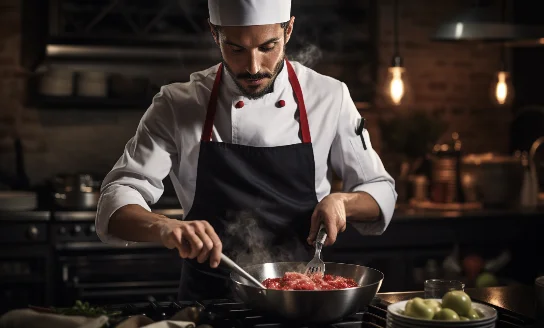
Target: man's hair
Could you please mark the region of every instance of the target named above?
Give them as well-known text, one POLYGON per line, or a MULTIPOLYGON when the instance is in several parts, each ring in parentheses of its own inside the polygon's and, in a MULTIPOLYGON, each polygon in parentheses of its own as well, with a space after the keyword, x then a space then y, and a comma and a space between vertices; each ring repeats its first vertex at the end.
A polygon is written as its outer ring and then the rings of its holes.
MULTIPOLYGON (((217 25, 211 24, 212 28, 213 28, 214 32, 218 37, 219 35, 221 30, 221 26, 217 25)), ((286 29, 289 23, 289 21, 285 22, 280 23, 280 27, 284 30, 284 34, 286 34, 286 29)))

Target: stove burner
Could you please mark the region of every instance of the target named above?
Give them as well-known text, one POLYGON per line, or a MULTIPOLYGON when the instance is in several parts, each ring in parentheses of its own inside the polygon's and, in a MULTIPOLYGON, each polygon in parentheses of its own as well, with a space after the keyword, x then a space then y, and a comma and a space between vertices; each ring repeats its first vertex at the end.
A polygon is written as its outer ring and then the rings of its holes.
POLYGON ((113 326, 120 323, 129 317, 137 315, 144 315, 154 321, 173 320, 192 321, 198 326, 208 325, 214 328, 301 328, 327 327, 348 328, 364 328, 368 327, 381 328, 386 326, 386 303, 376 298, 366 311, 353 314, 336 323, 327 325, 297 324, 274 317, 270 317, 256 310, 247 308, 245 304, 226 299, 210 300, 197 303, 172 301, 168 302, 158 302, 152 299, 148 302, 112 305, 105 307, 111 311, 118 311, 122 313, 121 317, 117 319, 113 326))
MULTIPOLYGON (((176 301, 158 302, 152 298, 147 302, 106 306, 110 311, 119 311, 123 314, 109 326, 114 327, 131 316, 142 315, 149 317, 152 321, 171 320, 191 321, 196 323, 196 328, 370 328, 386 328, 387 309, 388 303, 376 297, 365 310, 346 317, 335 323, 323 325, 301 324, 283 321, 279 318, 267 316, 259 311, 247 308, 245 304, 225 299, 210 300, 201 302, 180 302, 176 301)), ((495 307, 499 313, 499 317, 496 323, 496 328, 510 327, 531 327, 533 320, 500 308, 495 307)))

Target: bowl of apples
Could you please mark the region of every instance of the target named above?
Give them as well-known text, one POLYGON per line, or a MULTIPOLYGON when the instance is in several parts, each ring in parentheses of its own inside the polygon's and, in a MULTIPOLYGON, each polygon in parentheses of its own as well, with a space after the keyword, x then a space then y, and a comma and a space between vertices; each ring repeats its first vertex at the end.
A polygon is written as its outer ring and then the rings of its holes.
POLYGON ((438 327, 494 328, 497 318, 497 311, 493 308, 487 305, 477 302, 472 301, 470 297, 464 292, 459 290, 454 290, 447 293, 440 299, 425 299, 418 297, 405 301, 394 303, 388 306, 387 313, 387 327, 392 328, 438 327))

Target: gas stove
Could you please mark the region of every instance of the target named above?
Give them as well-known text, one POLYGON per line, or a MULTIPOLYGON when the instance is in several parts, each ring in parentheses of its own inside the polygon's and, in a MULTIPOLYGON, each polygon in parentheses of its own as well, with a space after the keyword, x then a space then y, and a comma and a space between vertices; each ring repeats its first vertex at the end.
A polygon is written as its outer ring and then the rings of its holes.
MULTIPOLYGON (((111 323, 113 328, 134 315, 144 315, 155 322, 165 320, 177 320, 194 322, 197 328, 311 328, 316 327, 323 328, 327 327, 334 328, 386 328, 387 307, 390 303, 375 297, 365 310, 346 317, 334 323, 323 325, 316 325, 283 321, 279 318, 269 316, 256 310, 248 308, 245 304, 226 299, 211 300, 200 302, 178 302, 174 301, 160 302, 153 300, 148 302, 112 305, 105 308, 109 310, 121 312, 121 316, 111 323)), ((499 317, 496 323, 496 328, 533 327, 533 320, 507 310, 488 304, 498 310, 499 317)))
MULTIPOLYGON (((195 321, 196 327, 217 328, 278 328, 287 327, 294 328, 313 327, 302 323, 287 322, 275 317, 270 317, 259 311, 249 308, 244 304, 225 299, 197 302, 155 302, 113 305, 106 308, 111 311, 120 311, 122 315, 113 326, 121 323, 129 317, 135 315, 144 315, 154 321, 169 320, 195 321)), ((365 311, 353 314, 333 324, 325 326, 342 328, 371 327, 377 328, 386 327, 386 310, 387 304, 376 297, 365 311)))

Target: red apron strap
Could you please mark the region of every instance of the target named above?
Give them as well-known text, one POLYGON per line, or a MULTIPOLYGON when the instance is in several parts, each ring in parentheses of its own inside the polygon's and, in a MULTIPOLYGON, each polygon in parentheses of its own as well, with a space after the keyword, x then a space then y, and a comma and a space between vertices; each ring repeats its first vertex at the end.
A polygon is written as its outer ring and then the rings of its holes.
POLYGON ((298 79, 290 62, 286 59, 288 74, 289 80, 293 89, 298 104, 300 117, 300 125, 302 137, 302 143, 311 143, 311 138, 305 105, 303 96, 301 88, 298 79))
MULTIPOLYGON (((311 139, 306 109, 302 92, 298 79, 290 62, 286 60, 288 74, 289 80, 294 92, 299 107, 300 121, 300 125, 302 137, 302 143, 311 143, 311 139)), ((220 83, 223 69, 223 65, 221 63, 218 68, 208 104, 206 117, 201 138, 202 141, 211 141, 214 121, 216 110, 220 83)))
POLYGON ((216 111, 218 97, 219 91, 219 86, 221 79, 223 67, 223 64, 221 63, 218 68, 213 86, 209 100, 208 105, 206 117, 201 138, 202 141, 211 141, 213 128, 214 119, 216 111))

